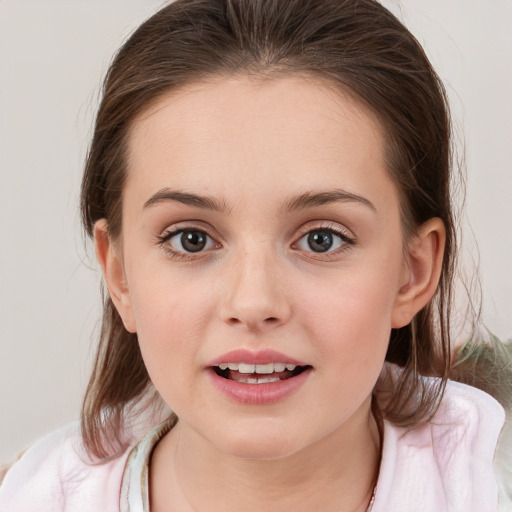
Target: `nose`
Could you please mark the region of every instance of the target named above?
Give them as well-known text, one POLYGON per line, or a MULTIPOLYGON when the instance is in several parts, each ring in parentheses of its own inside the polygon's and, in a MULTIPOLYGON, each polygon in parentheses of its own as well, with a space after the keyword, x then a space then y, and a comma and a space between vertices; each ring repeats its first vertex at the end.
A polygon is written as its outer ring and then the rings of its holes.
POLYGON ((224 295, 220 309, 220 314, 223 321, 232 326, 242 328, 254 333, 263 332, 285 324, 290 317, 291 313, 290 303, 287 297, 283 274, 275 260, 271 257, 262 255, 260 251, 252 251, 246 250, 237 260, 235 265, 230 266, 228 275, 224 280, 224 295))

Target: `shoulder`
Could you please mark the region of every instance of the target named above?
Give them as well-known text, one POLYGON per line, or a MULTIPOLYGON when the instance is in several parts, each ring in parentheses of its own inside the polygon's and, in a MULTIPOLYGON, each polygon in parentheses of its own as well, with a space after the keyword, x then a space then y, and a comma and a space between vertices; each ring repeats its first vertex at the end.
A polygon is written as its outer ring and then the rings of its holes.
POLYGON ((46 436, 30 448, 9 468, 0 486, 0 511, 5 512, 34 512, 57 512, 67 510, 119 512, 119 491, 128 451, 113 460, 97 463, 88 460, 81 446, 81 438, 78 423, 72 423, 46 436))
MULTIPOLYGON (((447 389, 446 397, 441 406, 440 417, 447 415, 457 416, 466 415, 463 421, 458 420, 463 426, 454 442, 455 446, 468 446, 473 460, 477 459, 484 468, 490 457, 494 480, 497 486, 499 501, 498 511, 503 512, 512 512, 512 411, 504 409, 492 396, 481 390, 465 384, 449 381, 447 389)), ((472 482, 478 482, 477 478, 472 482)))
POLYGON ((382 510, 407 511, 411 509, 432 512, 442 510, 454 512, 492 512, 512 510, 505 503, 506 496, 499 496, 502 508, 498 508, 499 484, 494 461, 504 422, 504 411, 500 404, 489 395, 473 387, 449 381, 443 399, 437 412, 429 422, 413 429, 399 428, 385 421, 383 457, 377 495, 381 494, 379 506, 376 499, 375 511, 382 510))
POLYGON ((504 512, 508 512, 512 511, 512 411, 507 411, 507 418, 504 426, 500 434, 497 446, 494 463, 497 481, 500 493, 500 511, 504 512))

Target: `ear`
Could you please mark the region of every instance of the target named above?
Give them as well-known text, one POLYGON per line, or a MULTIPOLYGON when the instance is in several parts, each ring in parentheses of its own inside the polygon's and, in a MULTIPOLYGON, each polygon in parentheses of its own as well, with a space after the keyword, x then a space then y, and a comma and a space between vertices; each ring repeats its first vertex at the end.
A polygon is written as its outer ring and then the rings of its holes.
POLYGON ((106 219, 101 219, 94 224, 94 240, 96 256, 102 270, 104 278, 110 297, 114 304, 121 318, 126 329, 132 333, 136 332, 136 328, 130 296, 125 274, 122 258, 116 245, 111 239, 108 232, 108 224, 106 219))
POLYGON ((440 218, 432 218, 423 224, 408 244, 406 261, 404 265, 404 276, 395 303, 392 318, 392 328, 399 328, 408 324, 413 318, 432 298, 436 290, 441 273, 446 237, 446 232, 444 224, 440 218))

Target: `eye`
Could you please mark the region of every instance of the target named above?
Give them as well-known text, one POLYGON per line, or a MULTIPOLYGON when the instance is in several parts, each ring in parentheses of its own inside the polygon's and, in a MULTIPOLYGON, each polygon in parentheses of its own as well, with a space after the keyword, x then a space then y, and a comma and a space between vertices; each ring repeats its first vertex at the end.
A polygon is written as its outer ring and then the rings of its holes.
POLYGON ((192 229, 182 229, 177 231, 164 233, 164 235, 159 238, 161 245, 166 244, 171 252, 184 253, 197 253, 214 247, 215 243, 209 235, 202 230, 192 229))
POLYGON ((295 245, 299 250, 306 251, 311 251, 317 253, 335 252, 337 250, 348 244, 352 245, 354 241, 342 233, 330 228, 318 228, 310 231, 300 238, 295 245))

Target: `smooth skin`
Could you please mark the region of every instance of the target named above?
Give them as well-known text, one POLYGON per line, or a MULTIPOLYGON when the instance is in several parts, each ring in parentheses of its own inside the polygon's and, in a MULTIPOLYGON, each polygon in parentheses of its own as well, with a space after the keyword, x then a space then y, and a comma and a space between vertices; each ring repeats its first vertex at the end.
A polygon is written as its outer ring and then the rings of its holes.
POLYGON ((123 198, 123 224, 121 238, 111 241, 105 219, 95 225, 96 250, 110 294, 128 331, 137 333, 143 357, 155 388, 180 419, 177 425, 156 447, 150 466, 151 512, 288 510, 299 511, 348 512, 365 511, 377 476, 380 454, 379 434, 370 410, 371 394, 383 365, 391 329, 406 325, 431 298, 439 280, 445 237, 443 222, 434 218, 418 228, 417 234, 404 242, 398 192, 385 166, 383 130, 376 117, 352 97, 313 77, 257 78, 243 75, 214 78, 165 94, 141 114, 132 127, 129 146, 128 175, 123 198), (254 405, 234 403, 212 386, 207 363, 237 347, 255 351, 271 348, 312 366, 306 381, 288 397, 273 404, 254 405), (311 235, 324 245, 313 245, 311 235))

